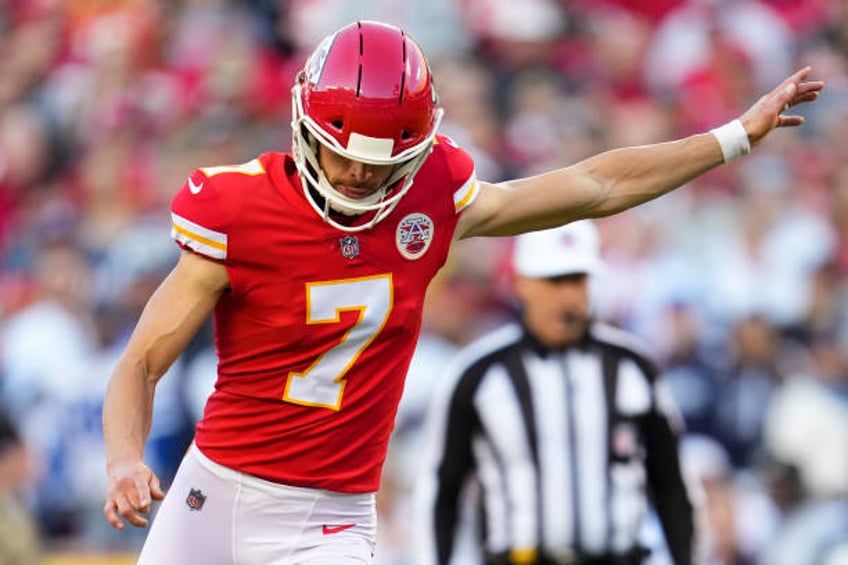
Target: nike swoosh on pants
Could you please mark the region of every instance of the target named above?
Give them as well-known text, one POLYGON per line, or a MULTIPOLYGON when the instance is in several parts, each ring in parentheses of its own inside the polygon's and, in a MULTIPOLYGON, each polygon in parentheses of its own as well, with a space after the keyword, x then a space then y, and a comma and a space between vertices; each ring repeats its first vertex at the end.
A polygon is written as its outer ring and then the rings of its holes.
POLYGON ((322 530, 324 535, 332 535, 353 527, 357 524, 354 523, 352 524, 348 524, 335 526, 331 526, 324 524, 322 530))

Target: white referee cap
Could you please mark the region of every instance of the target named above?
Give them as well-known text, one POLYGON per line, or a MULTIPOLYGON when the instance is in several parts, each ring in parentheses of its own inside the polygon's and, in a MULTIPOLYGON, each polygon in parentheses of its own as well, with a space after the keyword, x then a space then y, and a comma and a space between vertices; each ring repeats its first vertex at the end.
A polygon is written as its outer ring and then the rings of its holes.
POLYGON ((518 275, 534 278, 546 278, 579 273, 591 274, 597 272, 601 266, 599 233, 594 223, 590 220, 581 220, 554 228, 521 234, 515 237, 513 253, 513 268, 518 275))

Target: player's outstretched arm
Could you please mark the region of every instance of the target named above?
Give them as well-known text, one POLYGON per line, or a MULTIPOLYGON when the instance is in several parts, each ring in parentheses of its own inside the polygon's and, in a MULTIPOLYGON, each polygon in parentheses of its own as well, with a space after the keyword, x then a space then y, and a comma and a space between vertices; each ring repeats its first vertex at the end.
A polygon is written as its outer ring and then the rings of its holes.
POLYGON ((155 292, 147 304, 121 358, 112 374, 104 401, 103 426, 107 460, 108 489, 104 509, 106 520, 119 531, 125 528, 124 519, 135 527, 147 526, 152 501, 164 498, 158 478, 143 461, 143 450, 152 422, 153 401, 156 383, 181 353, 212 311, 221 293, 229 284, 224 266, 184 251, 177 265, 155 292))
POLYGON ((477 199, 465 210, 457 230, 457 238, 463 238, 481 235, 508 235, 556 226, 582 218, 609 216, 661 196, 731 159, 747 153, 750 148, 762 142, 775 128, 799 126, 804 122, 803 117, 783 113, 792 107, 816 100, 825 83, 819 81, 807 81, 812 68, 806 67, 787 78, 773 90, 760 98, 738 119, 714 130, 674 141, 607 151, 570 166, 534 176, 495 184, 481 183, 477 199))

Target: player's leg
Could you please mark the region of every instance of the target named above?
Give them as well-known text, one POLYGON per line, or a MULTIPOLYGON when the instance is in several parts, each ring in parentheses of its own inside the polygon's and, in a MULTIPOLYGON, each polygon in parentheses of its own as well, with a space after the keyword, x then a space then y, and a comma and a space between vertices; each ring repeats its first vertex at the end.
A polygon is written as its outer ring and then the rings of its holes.
POLYGON ((361 495, 346 495, 326 493, 319 501, 310 519, 311 527, 303 534, 308 546, 300 551, 295 562, 299 565, 367 565, 373 563, 376 543, 377 524, 375 498, 373 494, 361 495))
POLYGON ((204 463, 208 462, 193 445, 184 459, 164 500, 157 512, 139 558, 138 565, 184 565, 188 563, 202 563, 206 565, 231 565, 233 561, 233 529, 232 524, 233 508, 237 498, 239 485, 227 476, 216 472, 204 463))
POLYGON ((318 490, 284 486, 249 477, 244 483, 239 499, 235 542, 239 565, 363 565, 373 563, 376 536, 376 517, 374 493, 347 495, 318 490))
POLYGON ((279 485, 226 468, 209 460, 194 446, 183 462, 155 518, 138 563, 142 565, 184 565, 189 562, 207 565, 277 565, 372 564, 376 537, 376 514, 374 494, 345 495, 318 490, 279 485))

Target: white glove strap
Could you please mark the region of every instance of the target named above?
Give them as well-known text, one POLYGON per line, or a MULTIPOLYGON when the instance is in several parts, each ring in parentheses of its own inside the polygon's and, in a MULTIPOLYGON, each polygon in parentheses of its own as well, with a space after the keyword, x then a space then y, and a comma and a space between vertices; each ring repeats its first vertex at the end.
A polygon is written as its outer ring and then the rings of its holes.
POLYGON ((719 143, 726 163, 740 156, 749 154, 751 148, 747 132, 739 119, 735 119, 709 132, 715 136, 719 143))

